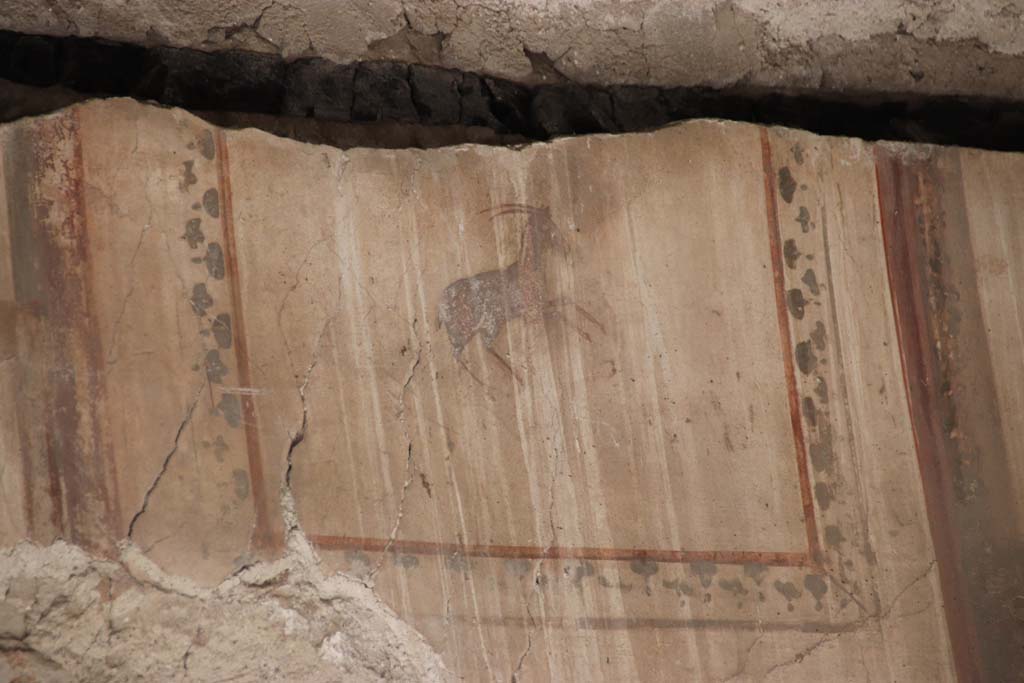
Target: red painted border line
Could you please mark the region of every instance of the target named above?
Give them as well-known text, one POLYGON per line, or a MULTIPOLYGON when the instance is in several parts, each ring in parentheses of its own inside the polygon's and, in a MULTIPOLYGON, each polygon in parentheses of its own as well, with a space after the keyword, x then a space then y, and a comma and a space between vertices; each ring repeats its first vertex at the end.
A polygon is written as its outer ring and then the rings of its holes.
POLYGON ((790 416, 796 450, 797 466, 809 554, 817 562, 821 562, 822 557, 818 536, 799 402, 793 358, 793 348, 785 299, 785 284, 782 258, 781 237, 778 216, 778 207, 773 179, 775 173, 772 161, 771 148, 767 129, 762 128, 760 134, 768 232, 775 289, 777 316, 786 377, 790 416))
POLYGON ((669 563, 759 564, 777 566, 820 568, 821 559, 802 428, 785 298, 781 248, 776 204, 772 179, 771 155, 766 133, 763 129, 761 135, 770 248, 783 359, 794 439, 808 547, 808 552, 737 551, 733 550, 665 550, 595 547, 531 546, 451 543, 332 535, 312 535, 308 538, 319 549, 340 551, 349 550, 508 559, 558 559, 623 561, 646 560, 669 563))
POLYGON ((399 552, 428 555, 459 555, 467 557, 517 559, 557 559, 629 561, 639 559, 670 563, 712 562, 718 564, 757 564, 781 566, 819 568, 821 560, 799 405, 785 298, 781 248, 776 203, 772 179, 771 155, 766 132, 762 130, 762 142, 769 239, 779 326, 791 419, 796 449, 797 465, 808 546, 809 551, 797 553, 764 551, 631 549, 598 547, 527 546, 449 543, 330 535, 310 535, 310 540, 316 547, 327 550, 358 550, 370 552, 399 552))
MULTIPOLYGON (((240 280, 238 268, 238 256, 234 225, 228 149, 223 130, 216 130, 215 137, 219 201, 224 239, 225 262, 231 290, 233 338, 239 385, 245 387, 252 386, 240 280)), ((270 523, 265 486, 264 464, 262 459, 255 404, 252 396, 243 393, 240 397, 255 517, 253 544, 260 549, 275 546, 270 529, 270 523)))
POLYGON ((467 544, 406 540, 388 541, 388 539, 329 535, 312 535, 308 538, 316 547, 327 550, 358 550, 370 552, 391 552, 412 554, 512 559, 638 560, 643 559, 660 562, 679 563, 710 562, 718 564, 760 564, 774 566, 812 567, 816 564, 807 553, 794 553, 759 551, 701 550, 662 550, 595 547, 528 546, 480 544, 467 544))
MULTIPOLYGON (((938 411, 932 403, 929 391, 937 391, 939 371, 934 365, 926 309, 928 298, 922 287, 922 275, 918 266, 927 257, 915 248, 916 236, 913 230, 920 213, 916 202, 904 203, 904 164, 876 147, 875 170, 881 231, 886 260, 887 274, 905 391, 931 535, 938 567, 946 620, 958 680, 967 683, 981 680, 976 634, 967 612, 969 605, 965 591, 956 534, 950 516, 953 504, 949 472, 944 472, 943 461, 947 462, 938 411)), ((919 179, 920 169, 912 169, 908 176, 919 179)))

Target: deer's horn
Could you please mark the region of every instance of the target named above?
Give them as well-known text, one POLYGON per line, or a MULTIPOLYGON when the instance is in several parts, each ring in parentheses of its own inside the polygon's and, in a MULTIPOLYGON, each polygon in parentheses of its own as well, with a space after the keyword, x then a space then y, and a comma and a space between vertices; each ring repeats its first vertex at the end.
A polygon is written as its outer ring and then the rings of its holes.
POLYGON ((506 203, 490 207, 479 212, 479 214, 484 214, 489 213, 492 220, 500 216, 515 213, 535 214, 541 210, 536 207, 519 203, 506 203))

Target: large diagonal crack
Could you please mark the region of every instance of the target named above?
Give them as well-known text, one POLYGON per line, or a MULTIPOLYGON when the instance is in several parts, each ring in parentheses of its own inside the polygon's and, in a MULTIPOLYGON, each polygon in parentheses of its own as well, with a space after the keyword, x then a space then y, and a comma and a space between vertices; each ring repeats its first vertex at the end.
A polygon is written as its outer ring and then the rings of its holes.
POLYGON ((843 633, 839 632, 835 632, 827 635, 817 640, 807 647, 803 649, 791 658, 782 662, 775 664, 764 672, 761 678, 766 679, 771 674, 780 669, 795 665, 800 663, 814 652, 825 645, 837 639, 843 633))
MULTIPOLYGON (((518 683, 523 665, 532 648, 533 640, 533 635, 537 628, 537 623, 530 607, 530 603, 529 596, 526 597, 525 607, 529 624, 526 633, 527 642, 523 650, 518 657, 516 664, 510 676, 511 683, 518 683)), ((533 581, 532 592, 539 592, 541 580, 541 571, 544 560, 538 560, 536 566, 533 577, 533 581)))
POLYGON ((315 343, 311 360, 303 375, 303 380, 298 389, 301 408, 301 422, 299 428, 292 433, 286 455, 286 466, 282 494, 282 507, 285 512, 286 534, 290 534, 298 530, 298 522, 291 490, 291 482, 294 463, 294 453, 296 449, 304 440, 307 432, 309 418, 306 391, 313 373, 319 362, 323 340, 330 326, 335 318, 331 317, 325 321, 315 343))
POLYGON ((413 448, 411 442, 407 446, 407 455, 405 472, 406 476, 401 490, 399 502, 395 520, 387 541, 380 557, 375 565, 368 575, 370 581, 382 567, 388 552, 390 551, 396 541, 404 514, 405 503, 407 492, 412 482, 414 473, 413 448))
POLYGON ((527 642, 526 646, 519 656, 515 667, 510 677, 511 683, 518 683, 523 664, 526 658, 529 654, 532 647, 532 634, 534 629, 532 613, 530 614, 529 606, 527 603, 527 612, 531 622, 531 628, 526 632, 527 642))
POLYGON ((144 495, 142 504, 129 523, 127 537, 131 539, 137 522, 146 511, 151 497, 168 469, 172 459, 178 450, 180 439, 190 421, 207 385, 208 381, 204 380, 195 393, 187 408, 185 416, 179 425, 171 448, 164 458, 159 472, 151 483, 144 495))
POLYGON ((727 678, 722 679, 722 683, 726 683, 738 679, 746 674, 746 667, 750 660, 751 654, 755 647, 762 641, 765 636, 764 632, 759 632, 757 636, 751 642, 740 657, 735 672, 727 678))
POLYGON ((907 592, 921 581, 927 578, 936 565, 936 560, 932 559, 926 568, 913 579, 906 584, 894 597, 891 601, 888 608, 877 617, 883 619, 887 618, 896 607, 902 598, 907 592))
POLYGON ((390 533, 381 555, 373 568, 368 575, 368 579, 372 581, 373 577, 380 571, 387 556, 394 544, 398 536, 405 510, 405 504, 408 490, 414 478, 416 467, 413 455, 413 441, 406 417, 406 398, 407 394, 422 360, 423 345, 417 332, 417 319, 413 319, 412 330, 417 340, 417 347, 416 354, 409 366, 398 399, 397 417, 402 428, 406 444, 406 457, 405 476, 399 498, 397 513, 390 533))

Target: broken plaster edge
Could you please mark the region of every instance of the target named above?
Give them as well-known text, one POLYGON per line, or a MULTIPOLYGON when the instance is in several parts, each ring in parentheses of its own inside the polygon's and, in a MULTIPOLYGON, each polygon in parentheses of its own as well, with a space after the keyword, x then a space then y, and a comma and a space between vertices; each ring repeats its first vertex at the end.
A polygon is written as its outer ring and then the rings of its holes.
POLYGON ((347 162, 351 157, 369 154, 385 156, 398 153, 418 155, 448 152, 470 152, 488 154, 529 152, 550 147, 555 148, 578 141, 592 141, 649 137, 667 131, 702 125, 729 126, 741 129, 762 129, 785 135, 794 134, 810 138, 855 143, 867 150, 878 147, 908 159, 928 159, 941 150, 953 150, 1002 155, 1015 155, 1019 152, 986 149, 977 147, 884 139, 872 140, 855 136, 824 134, 790 126, 735 120, 718 117, 703 117, 674 121, 646 130, 620 132, 605 132, 558 136, 545 140, 535 140, 505 144, 494 144, 478 142, 464 142, 427 148, 413 146, 389 148, 365 146, 340 147, 324 143, 299 140, 253 126, 234 127, 218 125, 187 109, 154 101, 122 96, 108 97, 97 96, 87 98, 47 112, 27 116, 1 124, 0 128, 60 117, 75 109, 120 104, 137 107, 159 109, 223 132, 230 137, 248 137, 273 143, 287 143, 301 149, 339 154, 342 161, 347 162))

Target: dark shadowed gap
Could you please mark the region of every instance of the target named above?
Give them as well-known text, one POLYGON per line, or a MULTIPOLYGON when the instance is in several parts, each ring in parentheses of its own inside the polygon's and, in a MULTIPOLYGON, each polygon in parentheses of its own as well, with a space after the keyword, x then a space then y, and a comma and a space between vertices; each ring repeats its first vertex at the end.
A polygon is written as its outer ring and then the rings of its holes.
POLYGON ((990 99, 868 93, 783 92, 750 89, 660 88, 641 86, 593 86, 568 82, 530 86, 471 73, 393 62, 369 62, 341 65, 317 58, 288 61, 278 56, 239 51, 208 53, 195 50, 140 46, 86 38, 37 36, 0 31, 0 121, 47 112, 87 97, 126 96, 187 109, 223 126, 253 126, 292 138, 340 146, 430 147, 467 142, 514 144, 569 135, 642 131, 689 118, 718 118, 799 128, 822 134, 1011 150, 1024 150, 1024 107, 1019 103, 990 99))

